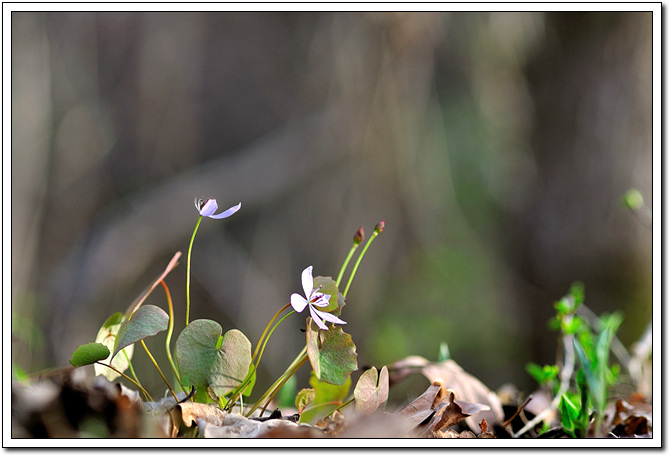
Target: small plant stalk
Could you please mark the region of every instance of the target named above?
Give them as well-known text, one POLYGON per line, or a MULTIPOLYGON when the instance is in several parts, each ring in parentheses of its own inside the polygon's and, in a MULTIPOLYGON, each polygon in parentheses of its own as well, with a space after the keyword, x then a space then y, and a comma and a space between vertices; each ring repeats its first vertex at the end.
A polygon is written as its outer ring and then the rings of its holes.
POLYGON ((187 327, 189 323, 190 301, 190 272, 191 258, 192 248, 196 234, 203 217, 199 215, 197 222, 190 241, 188 253, 187 258, 187 269, 186 292, 186 317, 185 324, 187 327))
POLYGON ((348 265, 354 253, 358 247, 361 243, 364 237, 363 227, 360 227, 354 236, 353 240, 353 244, 339 272, 336 282, 336 285, 338 288, 341 281, 346 268, 348 265))
POLYGON ((374 239, 383 231, 384 225, 384 221, 378 223, 374 230, 372 235, 366 244, 359 256, 354 266, 343 294, 345 298, 347 294, 360 263, 367 250, 374 239))
MULTIPOLYGON (((262 347, 258 355, 257 361, 253 363, 257 353, 254 353, 254 358, 252 358, 252 368, 243 381, 234 391, 229 400, 227 406, 233 407, 238 397, 241 399, 244 390, 247 386, 256 371, 258 365, 259 365, 266 346, 272 334, 279 324, 295 312, 296 311, 291 311, 277 322, 272 328, 263 342, 262 347)), ((281 310, 283 310, 288 306, 284 306, 281 310)), ((270 322, 274 321, 274 317, 270 322)), ((263 335, 265 335, 264 331, 263 335)))
POLYGON ((174 374, 183 392, 188 393, 182 384, 180 376, 172 357, 171 352, 170 345, 171 337, 173 332, 174 324, 174 316, 173 305, 170 293, 168 288, 164 281, 160 282, 163 287, 165 292, 168 305, 169 313, 169 324, 167 332, 165 344, 166 354, 174 374))
POLYGON ((147 354, 158 371, 163 380, 175 399, 177 403, 180 401, 164 375, 161 370, 145 343, 144 340, 142 340, 140 341, 147 354))
POLYGON ((247 412, 246 416, 249 417, 260 405, 263 400, 272 394, 276 390, 278 385, 284 380, 285 376, 287 381, 307 359, 306 346, 305 346, 295 359, 289 366, 286 370, 268 389, 258 400, 252 408, 247 412))
POLYGON ((144 394, 146 399, 150 401, 153 401, 153 399, 149 393, 136 381, 129 377, 125 374, 114 367, 110 364, 108 364, 98 361, 97 363, 103 366, 113 370, 119 374, 139 388, 142 393, 144 394))
POLYGON ((307 360, 308 356, 306 354, 301 357, 299 361, 295 366, 288 374, 284 376, 283 380, 277 385, 267 399, 262 409, 261 410, 260 415, 262 416, 268 406, 284 385, 307 360))

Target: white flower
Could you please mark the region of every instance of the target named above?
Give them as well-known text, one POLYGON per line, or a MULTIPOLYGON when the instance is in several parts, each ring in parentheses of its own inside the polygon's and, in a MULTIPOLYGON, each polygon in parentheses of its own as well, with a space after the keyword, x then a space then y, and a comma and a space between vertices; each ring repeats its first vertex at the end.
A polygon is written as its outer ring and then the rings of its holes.
POLYGON ((302 273, 302 286, 305 294, 305 298, 299 294, 295 293, 291 294, 291 305, 295 311, 299 313, 303 311, 305 307, 309 307, 310 315, 318 327, 324 330, 329 330, 323 320, 333 323, 346 324, 346 322, 327 312, 317 310, 316 307, 327 307, 329 304, 330 295, 326 294, 320 293, 318 289, 314 289, 313 285, 312 266, 308 266, 302 273))
POLYGON ((205 199, 201 197, 195 197, 195 206, 201 216, 216 219, 222 219, 231 216, 241 208, 241 203, 237 204, 237 205, 230 208, 225 211, 215 215, 214 214, 218 208, 216 200, 212 198, 205 199))

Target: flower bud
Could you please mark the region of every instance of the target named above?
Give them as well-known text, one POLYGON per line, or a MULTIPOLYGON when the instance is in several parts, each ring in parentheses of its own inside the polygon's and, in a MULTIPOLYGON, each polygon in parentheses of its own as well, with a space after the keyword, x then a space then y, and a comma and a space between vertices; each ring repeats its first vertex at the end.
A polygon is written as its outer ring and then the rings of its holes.
POLYGON ((363 227, 360 227, 355 234, 353 238, 353 242, 355 246, 358 246, 364 239, 364 231, 363 227))
POLYGON ((382 220, 375 226, 374 231, 376 234, 380 234, 383 230, 385 225, 385 221, 383 220, 382 220))

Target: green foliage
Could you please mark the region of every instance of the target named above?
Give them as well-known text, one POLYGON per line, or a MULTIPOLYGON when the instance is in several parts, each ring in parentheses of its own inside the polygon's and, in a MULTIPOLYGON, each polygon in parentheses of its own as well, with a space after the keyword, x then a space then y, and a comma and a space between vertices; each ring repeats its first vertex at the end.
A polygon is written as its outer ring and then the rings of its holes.
POLYGON ((146 338, 157 334, 167 329, 169 320, 167 313, 160 308, 152 305, 144 305, 139 308, 125 321, 121 324, 116 337, 116 341, 112 359, 117 355, 120 350, 130 345, 146 338))
POLYGON ((319 310, 331 313, 336 316, 340 316, 342 308, 346 304, 344 296, 340 293, 334 280, 330 277, 317 276, 313 280, 314 284, 314 288, 318 289, 322 293, 330 295, 329 305, 319 310))
POLYGON ((300 423, 315 423, 319 419, 326 416, 342 405, 342 401, 346 398, 349 393, 351 386, 351 379, 349 376, 343 384, 339 385, 332 384, 324 381, 319 381, 313 370, 310 375, 309 385, 313 388, 301 391, 300 401, 307 404, 300 417, 300 423), (313 399, 309 401, 313 393, 313 399))
POLYGON ((358 368, 356 359, 357 355, 355 346, 350 335, 345 333, 342 328, 333 326, 327 331, 321 331, 309 317, 306 334, 307 344, 307 353, 317 379, 321 381, 337 385, 341 385, 348 381, 351 373, 358 368))
POLYGON ((313 402, 316 396, 316 391, 312 388, 304 388, 298 392, 298 393, 295 397, 295 406, 299 413, 302 413, 305 408, 313 402))
POLYGON ((547 365, 541 366, 534 363, 530 362, 526 364, 526 370, 535 380, 538 384, 543 385, 547 384, 549 385, 556 380, 559 372, 559 368, 555 365, 547 365))
MULTIPOLYGON (((203 319, 189 322, 189 293, 191 249, 197 230, 203 215, 202 198, 196 200, 196 207, 200 213, 189 247, 187 270, 186 326, 176 340, 176 365, 172 360, 170 346, 174 317, 171 296, 163 279, 176 265, 181 253, 177 252, 165 270, 131 305, 126 313, 117 312, 108 318, 98 332, 95 343, 80 346, 73 355, 71 362, 75 367, 96 363, 108 358, 114 370, 96 366, 96 374, 103 375, 112 380, 121 375, 141 389, 146 398, 151 399, 150 395, 139 383, 130 362, 134 344, 140 342, 176 401, 178 397, 143 340, 168 329, 165 342, 166 352, 175 377, 184 391, 195 387, 191 400, 202 403, 217 402, 222 409, 229 411, 239 403, 243 410, 243 396, 250 396, 256 381, 257 369, 268 341, 277 326, 296 309, 279 318, 291 303, 285 305, 270 319, 252 355, 252 344, 241 331, 234 329, 223 334, 221 326, 214 321, 203 319), (160 283, 165 289, 170 314, 153 305, 142 305, 148 296, 160 283), (122 373, 129 368, 134 380, 122 373)), ((351 373, 358 368, 356 348, 350 335, 346 334, 341 327, 330 324, 329 330, 321 330, 308 316, 306 335, 306 346, 285 372, 245 413, 249 416, 264 402, 263 411, 279 392, 281 405, 296 404, 303 413, 303 421, 325 416, 341 406, 351 387, 351 373), (309 359, 313 369, 310 381, 312 388, 304 388, 296 395, 295 373, 309 359)), ((357 385, 356 395, 360 407, 373 410, 380 406, 388 395, 388 373, 385 367, 379 374, 374 368, 364 374, 357 385)), ((313 280, 313 287, 321 293, 330 295, 328 305, 320 310, 339 316, 345 304, 344 295, 339 292, 338 285, 331 277, 316 276, 313 280)), ((383 221, 375 229, 375 237, 382 231, 383 221)), ((357 266, 369 244, 370 240, 356 262, 357 266)), ((349 278, 348 286, 355 275, 355 267, 349 278)), ((311 275, 311 266, 302 271, 311 275)))
POLYGON ((104 345, 100 343, 89 343, 87 344, 81 345, 74 351, 70 360, 71 365, 75 367, 79 367, 92 364, 105 359, 110 355, 109 349, 104 345))
MULTIPOLYGON (((573 374, 569 385, 563 385, 563 392, 560 397, 559 406, 562 427, 568 435, 579 438, 587 436, 591 415, 595 417, 595 432, 597 436, 600 432, 608 397, 608 390, 616 382, 620 369, 619 365, 610 365, 610 355, 613 338, 623 320, 621 313, 604 314, 592 325, 584 318, 576 314, 584 303, 584 287, 580 284, 576 284, 571 287, 569 294, 557 301, 554 306, 558 314, 550 320, 550 327, 560 331, 562 339, 572 341, 564 349, 573 351, 579 367, 573 374)), ((540 384, 548 387, 556 394, 561 386, 559 382, 560 370, 558 365, 540 366, 530 362, 526 367, 527 372, 540 384)))
POLYGON ((118 312, 110 316, 103 324, 96 335, 95 342, 103 344, 109 348, 110 352, 109 358, 104 362, 114 367, 118 372, 100 364, 94 364, 94 371, 96 375, 102 375, 110 381, 112 381, 121 376, 120 372, 125 372, 129 367, 134 351, 134 347, 132 344, 126 347, 122 351, 122 356, 117 356, 111 359, 111 351, 113 351, 115 346, 118 332, 124 319, 124 313, 118 312))
POLYGON ((187 385, 195 385, 197 390, 207 390, 212 399, 219 399, 237 388, 250 371, 251 361, 251 344, 243 333, 234 329, 227 332, 222 336, 222 329, 219 324, 211 320, 202 319, 191 322, 181 333, 176 342, 176 357, 182 377, 182 382, 187 385))

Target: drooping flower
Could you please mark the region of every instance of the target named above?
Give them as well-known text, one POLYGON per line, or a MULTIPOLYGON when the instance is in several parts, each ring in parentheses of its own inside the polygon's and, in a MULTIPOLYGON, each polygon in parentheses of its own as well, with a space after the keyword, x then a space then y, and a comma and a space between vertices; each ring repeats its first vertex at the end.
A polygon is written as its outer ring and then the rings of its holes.
POLYGON ((213 214, 217 211, 218 207, 216 200, 212 198, 205 199, 202 197, 195 197, 195 206, 201 216, 216 219, 222 219, 230 216, 236 212, 241 208, 241 203, 240 203, 218 214, 213 214))
POLYGON ((302 275, 302 285, 305 295, 304 297, 294 292, 291 296, 291 305, 295 311, 299 313, 303 311, 305 307, 309 307, 310 315, 319 328, 325 330, 329 329, 323 321, 340 324, 346 324, 346 322, 327 312, 315 309, 318 307, 327 307, 329 304, 330 295, 319 292, 319 289, 314 288, 313 284, 312 265, 303 270, 302 275))

